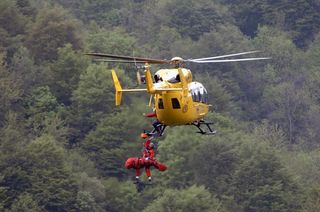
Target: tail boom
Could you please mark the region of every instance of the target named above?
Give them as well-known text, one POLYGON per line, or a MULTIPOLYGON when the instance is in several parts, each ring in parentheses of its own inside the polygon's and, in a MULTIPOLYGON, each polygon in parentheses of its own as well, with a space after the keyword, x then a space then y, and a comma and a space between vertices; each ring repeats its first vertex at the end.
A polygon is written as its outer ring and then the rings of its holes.
POLYGON ((125 92, 134 92, 147 91, 147 89, 122 89, 122 87, 118 78, 115 71, 113 69, 112 71, 112 78, 114 83, 115 89, 115 105, 118 106, 121 104, 122 97, 122 93, 125 92))

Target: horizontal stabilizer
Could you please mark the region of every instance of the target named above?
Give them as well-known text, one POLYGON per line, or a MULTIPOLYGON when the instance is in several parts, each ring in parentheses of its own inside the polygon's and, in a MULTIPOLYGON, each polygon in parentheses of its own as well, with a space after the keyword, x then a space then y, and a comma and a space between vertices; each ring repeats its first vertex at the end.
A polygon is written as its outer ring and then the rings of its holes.
POLYGON ((123 92, 136 92, 147 91, 147 89, 122 89, 123 92))
POLYGON ((156 88, 155 91, 161 91, 159 92, 164 91, 182 91, 182 88, 156 88))

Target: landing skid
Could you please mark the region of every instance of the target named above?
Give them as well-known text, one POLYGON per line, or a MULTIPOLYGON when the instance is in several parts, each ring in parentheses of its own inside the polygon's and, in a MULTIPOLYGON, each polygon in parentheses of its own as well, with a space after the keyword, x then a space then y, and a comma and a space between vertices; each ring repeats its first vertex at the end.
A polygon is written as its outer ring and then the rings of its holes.
POLYGON ((212 122, 206 122, 205 120, 202 120, 194 122, 191 124, 195 126, 200 130, 196 133, 199 133, 205 135, 212 135, 216 134, 216 130, 212 129, 210 125, 214 125, 213 124, 212 122), (201 125, 206 125, 209 131, 205 131, 205 130, 201 128, 201 125))

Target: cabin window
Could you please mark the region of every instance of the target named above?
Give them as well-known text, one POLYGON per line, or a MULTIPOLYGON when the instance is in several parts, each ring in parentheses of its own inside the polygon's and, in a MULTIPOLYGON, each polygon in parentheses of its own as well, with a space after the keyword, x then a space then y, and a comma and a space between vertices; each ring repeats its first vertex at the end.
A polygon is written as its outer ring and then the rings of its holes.
POLYGON ((160 109, 164 109, 164 106, 162 98, 159 98, 158 103, 158 108, 160 109))
POLYGON ((175 109, 180 109, 180 107, 181 109, 180 104, 177 98, 173 98, 171 99, 172 103, 172 108, 175 109))
POLYGON ((178 73, 177 75, 173 77, 168 79, 167 81, 171 83, 176 83, 181 82, 180 77, 180 76, 178 73))

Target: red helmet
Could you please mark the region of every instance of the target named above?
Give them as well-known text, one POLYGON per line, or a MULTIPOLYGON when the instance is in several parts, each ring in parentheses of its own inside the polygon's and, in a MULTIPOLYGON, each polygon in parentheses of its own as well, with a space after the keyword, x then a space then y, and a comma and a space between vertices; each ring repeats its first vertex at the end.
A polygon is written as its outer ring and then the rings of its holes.
POLYGON ((145 133, 141 133, 140 136, 143 140, 144 139, 148 138, 148 135, 145 133))
POLYGON ((128 169, 130 169, 134 167, 137 161, 137 158, 128 158, 126 162, 125 163, 125 167, 128 169))

